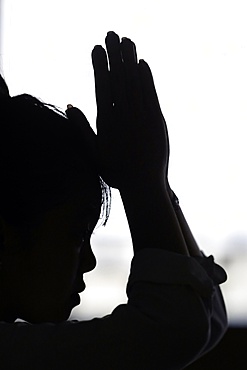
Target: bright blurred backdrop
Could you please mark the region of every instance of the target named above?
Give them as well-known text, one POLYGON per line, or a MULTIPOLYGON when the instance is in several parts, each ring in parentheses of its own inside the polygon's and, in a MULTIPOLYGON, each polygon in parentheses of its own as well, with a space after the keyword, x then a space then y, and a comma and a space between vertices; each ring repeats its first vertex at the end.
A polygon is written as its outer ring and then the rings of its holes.
MULTIPOLYGON (((180 203, 198 243, 206 254, 212 254, 228 273, 228 282, 222 286, 231 324, 247 324, 247 185, 246 164, 247 152, 246 137, 247 109, 247 37, 246 4, 245 0, 141 0, 92 0, 88 1, 76 0, 2 0, 0 69, 8 84, 12 95, 26 92, 65 110, 68 103, 78 106, 85 114, 95 130, 96 110, 93 73, 90 53, 95 44, 104 44, 104 38, 108 30, 114 30, 121 36, 129 36, 136 44, 139 57, 145 59, 151 67, 160 101, 168 125, 171 147, 170 172, 170 183, 180 199, 180 203)), ((81 296, 82 304, 73 311, 72 318, 86 319, 110 313, 115 306, 127 300, 125 290, 132 253, 131 241, 123 208, 117 191, 113 191, 112 212, 107 226, 98 228, 93 236, 93 246, 98 262, 97 268, 86 277, 87 289, 81 296)))

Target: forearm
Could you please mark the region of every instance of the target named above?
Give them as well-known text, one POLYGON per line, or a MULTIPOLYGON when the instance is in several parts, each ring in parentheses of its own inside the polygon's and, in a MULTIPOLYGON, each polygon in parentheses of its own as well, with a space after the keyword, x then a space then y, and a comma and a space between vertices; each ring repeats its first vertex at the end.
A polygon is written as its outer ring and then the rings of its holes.
POLYGON ((182 233, 174 210, 169 196, 164 186, 155 183, 144 181, 143 182, 128 185, 121 188, 120 193, 123 203, 128 221, 132 238, 134 253, 145 247, 154 248, 159 248, 186 255, 189 255, 184 238, 182 233))

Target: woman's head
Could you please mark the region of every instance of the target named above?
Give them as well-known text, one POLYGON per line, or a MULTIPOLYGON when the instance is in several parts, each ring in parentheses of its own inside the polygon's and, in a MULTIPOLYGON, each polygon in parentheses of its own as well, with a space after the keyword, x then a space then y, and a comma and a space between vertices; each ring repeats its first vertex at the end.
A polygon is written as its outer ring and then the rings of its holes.
POLYGON ((109 189, 99 177, 95 161, 94 154, 90 148, 87 135, 92 137, 92 132, 85 118, 82 114, 78 123, 28 95, 22 95, 10 98, 4 81, 0 80, 0 99, 0 217, 2 230, 1 235, 0 258, 2 265, 0 273, 0 293, 7 304, 2 305, 2 316, 8 311, 9 317, 1 317, 0 319, 12 320, 18 317, 34 322, 49 321, 60 321, 66 319, 77 302, 71 303, 75 293, 82 290, 81 275, 95 267, 95 260, 90 247, 90 236, 104 206, 107 214, 109 189))

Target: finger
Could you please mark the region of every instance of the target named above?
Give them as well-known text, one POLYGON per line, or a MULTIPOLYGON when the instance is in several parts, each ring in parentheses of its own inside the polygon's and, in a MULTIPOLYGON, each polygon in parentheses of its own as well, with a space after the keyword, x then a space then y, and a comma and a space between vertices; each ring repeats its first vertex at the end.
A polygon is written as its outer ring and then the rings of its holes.
POLYGON ((110 76, 112 93, 113 103, 120 108, 124 109, 126 106, 125 85, 124 80, 124 71, 122 59, 121 54, 120 42, 119 37, 116 33, 112 32, 108 32, 105 40, 109 62, 110 70, 110 76))
POLYGON ((113 104, 111 93, 109 74, 106 53, 102 46, 95 46, 92 52, 92 61, 94 70, 95 86, 96 99, 98 116, 103 117, 100 121, 107 123, 108 119, 109 112, 112 107, 112 102, 113 104))
POLYGON ((84 128, 89 126, 91 130, 91 128, 90 125, 86 117, 81 110, 77 108, 70 104, 67 105, 67 109, 65 112, 69 120, 73 121, 77 126, 82 128, 83 130, 84 128))
POLYGON ((82 135, 83 140, 83 144, 85 145, 93 160, 96 160, 96 135, 90 125, 87 119, 81 110, 80 110, 70 104, 67 107, 66 114, 69 120, 78 130, 82 135))
POLYGON ((120 44, 122 56, 123 61, 129 66, 133 66, 137 64, 137 56, 136 47, 134 43, 129 38, 123 37, 122 40, 121 44, 120 44))
POLYGON ((119 69, 121 67, 122 63, 121 52, 120 45, 120 41, 119 37, 115 32, 111 31, 109 32, 108 32, 106 37, 105 40, 107 50, 109 61, 109 65, 111 70, 119 69))
POLYGON ((123 38, 121 44, 120 44, 125 73, 126 84, 126 92, 128 103, 134 108, 136 112, 142 111, 143 107, 142 93, 140 77, 138 69, 137 60, 137 56, 135 44, 128 38, 123 38))
POLYGON ((139 60, 139 69, 142 88, 142 91, 144 103, 147 110, 154 116, 161 115, 163 116, 162 113, 159 102, 154 83, 153 77, 150 68, 147 63, 143 60, 139 60))
POLYGON ((155 87, 153 77, 149 66, 144 60, 140 60, 139 65, 142 87, 143 95, 143 99, 145 106, 146 110, 151 118, 153 118, 152 122, 154 123, 157 122, 158 124, 162 123, 162 130, 164 130, 167 142, 166 143, 169 152, 169 137, 166 123, 162 113, 155 87))

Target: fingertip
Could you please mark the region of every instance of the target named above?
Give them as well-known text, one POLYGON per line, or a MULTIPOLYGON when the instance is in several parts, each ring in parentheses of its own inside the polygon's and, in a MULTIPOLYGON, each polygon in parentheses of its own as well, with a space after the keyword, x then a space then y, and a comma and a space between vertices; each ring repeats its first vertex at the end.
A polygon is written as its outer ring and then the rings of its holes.
POLYGON ((106 37, 105 36, 105 41, 106 45, 110 42, 115 42, 120 43, 120 39, 118 35, 118 34, 113 31, 108 31, 106 37))
POLYGON ((95 45, 92 51, 99 51, 103 49, 102 45, 97 45, 99 44, 95 45))
POLYGON ((131 39, 127 37, 122 37, 121 40, 121 42, 129 42, 133 43, 131 39))
POLYGON ((150 67, 148 63, 143 59, 140 59, 139 62, 140 69, 145 73, 147 73, 152 76, 152 72, 150 67))
POLYGON ((139 62, 139 64, 143 66, 147 65, 148 66, 147 62, 143 59, 140 59, 139 62))
POLYGON ((104 51, 104 48, 100 45, 95 45, 93 49, 92 50, 92 54, 91 52, 92 57, 93 59, 93 57, 98 55, 104 51))
POLYGON ((118 34, 113 31, 108 31, 107 34, 106 38, 107 37, 119 37, 118 34))
POLYGON ((73 107, 74 108, 72 104, 67 104, 67 109, 65 111, 66 114, 69 119, 70 111, 70 109, 71 111, 73 107))
POLYGON ((68 118, 72 120, 80 120, 87 121, 87 119, 83 112, 78 108, 73 106, 74 105, 68 104, 67 106, 67 110, 65 112, 68 118))

